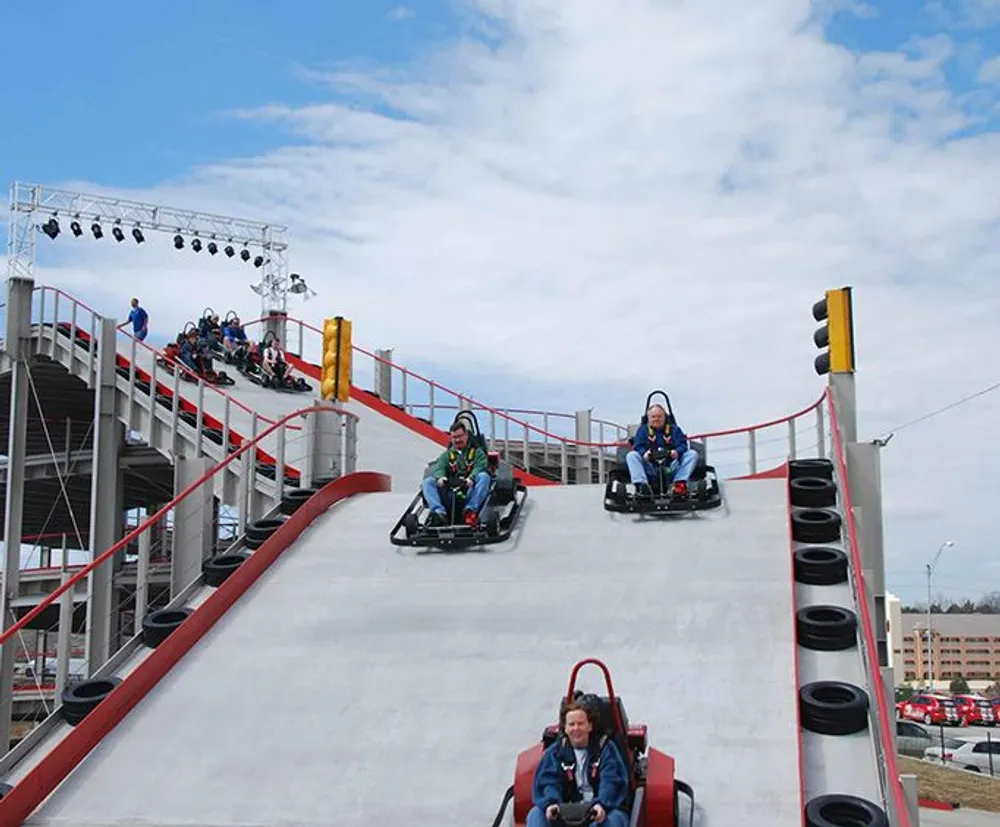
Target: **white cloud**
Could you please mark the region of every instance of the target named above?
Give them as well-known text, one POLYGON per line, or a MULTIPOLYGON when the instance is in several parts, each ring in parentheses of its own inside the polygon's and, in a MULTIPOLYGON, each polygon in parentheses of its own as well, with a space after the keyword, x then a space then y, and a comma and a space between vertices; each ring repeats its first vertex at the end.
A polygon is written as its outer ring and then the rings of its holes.
POLYGON ((390 10, 387 16, 391 21, 397 21, 409 19, 415 16, 415 13, 413 9, 404 5, 399 5, 390 10))
POLYGON ((994 57, 984 62, 979 68, 978 77, 979 82, 985 84, 995 84, 1000 81, 1000 57, 994 57))
MULTIPOLYGON (((292 224, 294 265, 322 295, 306 307, 314 319, 339 311, 354 317, 359 342, 394 347, 401 362, 429 361, 550 382, 553 398, 533 401, 539 407, 565 398, 559 387, 604 382, 601 398, 564 402, 567 409, 590 405, 613 418, 632 419, 649 386, 670 387, 691 431, 771 418, 813 400, 822 386, 813 373, 811 305, 828 286, 855 285, 862 434, 869 437, 996 379, 998 292, 996 135, 943 141, 968 121, 940 71, 953 46, 943 37, 914 42, 899 52, 853 55, 826 41, 805 0, 571 3, 560 0, 483 0, 477 5, 507 37, 499 47, 461 41, 406 76, 352 72, 329 76, 330 103, 303 107, 272 105, 251 115, 295 130, 307 144, 192 171, 188 179, 134 196, 292 224)), ((886 499, 894 514, 917 508, 928 520, 889 517, 890 559, 897 570, 921 564, 943 531, 986 556, 993 552, 990 514, 977 510, 998 493, 991 469, 1000 464, 1000 448, 986 436, 998 410, 984 399, 901 435, 885 452, 886 499)), ((253 308, 247 273, 177 255, 167 245, 106 256, 91 243, 87 257, 53 279, 123 307, 137 273, 154 322, 177 326, 205 306, 253 308)), ((466 389, 493 403, 489 388, 466 389)), ((980 583, 972 567, 969 589, 997 585, 980 583)))

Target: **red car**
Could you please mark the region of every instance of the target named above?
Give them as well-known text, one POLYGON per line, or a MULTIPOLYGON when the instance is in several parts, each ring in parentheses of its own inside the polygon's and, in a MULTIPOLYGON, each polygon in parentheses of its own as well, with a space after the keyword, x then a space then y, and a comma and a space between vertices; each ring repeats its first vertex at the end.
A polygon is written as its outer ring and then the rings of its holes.
POLYGON ((972 725, 993 727, 997 723, 994 705, 990 700, 979 696, 964 694, 952 695, 957 704, 962 725, 972 725))
POLYGON ((933 694, 915 694, 908 699, 897 703, 897 718, 920 721, 927 725, 936 724, 961 725, 962 721, 957 702, 950 697, 933 694))

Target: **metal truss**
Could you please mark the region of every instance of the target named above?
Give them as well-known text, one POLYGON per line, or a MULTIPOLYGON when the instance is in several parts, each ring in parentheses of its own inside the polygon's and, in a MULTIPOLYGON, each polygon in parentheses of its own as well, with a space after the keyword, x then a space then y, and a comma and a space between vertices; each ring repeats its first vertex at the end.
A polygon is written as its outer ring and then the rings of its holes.
POLYGON ((254 265, 262 268, 262 280, 251 288, 261 296, 263 316, 276 312, 286 314, 288 292, 302 293, 304 282, 297 274, 288 284, 287 243, 287 227, 191 210, 17 182, 11 185, 7 256, 9 278, 32 278, 36 255, 37 231, 46 231, 47 220, 55 219, 60 233, 59 219, 69 219, 75 236, 89 230, 98 238, 103 237, 105 224, 110 226, 112 235, 120 242, 129 231, 139 243, 145 230, 190 237, 194 250, 211 243, 210 252, 217 252, 219 245, 226 245, 226 255, 236 255, 235 247, 241 247, 240 256, 246 261, 254 254, 254 265))

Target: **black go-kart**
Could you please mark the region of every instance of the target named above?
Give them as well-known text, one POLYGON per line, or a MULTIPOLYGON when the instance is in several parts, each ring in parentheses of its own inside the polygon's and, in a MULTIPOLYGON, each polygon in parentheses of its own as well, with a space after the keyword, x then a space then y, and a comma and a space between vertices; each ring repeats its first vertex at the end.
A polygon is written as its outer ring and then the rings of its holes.
MULTIPOLYGON (((463 479, 448 475, 443 493, 448 492, 452 496, 443 499, 448 508, 444 524, 427 524, 431 511, 421 489, 389 534, 392 545, 448 549, 464 548, 502 542, 510 538, 527 496, 527 488, 519 477, 515 476, 511 464, 501 461, 498 452, 490 451, 474 414, 470 411, 461 411, 454 422, 465 424, 469 437, 469 443, 487 454, 487 469, 491 479, 487 495, 475 526, 469 526, 464 523, 464 504, 467 490, 463 479)), ((428 464, 424 477, 431 475, 434 462, 428 464)))
POLYGON ((294 392, 299 393, 312 391, 312 386, 302 377, 291 377, 286 375, 287 363, 276 363, 273 375, 268 375, 263 371, 260 361, 264 351, 275 337, 273 333, 269 331, 259 345, 256 359, 248 358, 239 367, 242 374, 251 381, 265 388, 269 388, 279 391, 294 392))
MULTIPOLYGON (((669 452, 661 450, 652 454, 649 460, 658 472, 648 479, 651 497, 638 497, 626 461, 627 453, 632 450, 633 437, 626 444, 619 446, 615 467, 609 471, 604 496, 604 509, 610 512, 648 514, 675 514, 715 508, 722 504, 721 492, 715 468, 706 463, 704 444, 689 439, 688 448, 697 452, 698 460, 686 485, 681 492, 673 485, 669 452)), ((649 394, 638 428, 648 427, 648 411, 655 397, 663 396, 668 424, 676 422, 669 397, 664 391, 658 390, 649 394)))

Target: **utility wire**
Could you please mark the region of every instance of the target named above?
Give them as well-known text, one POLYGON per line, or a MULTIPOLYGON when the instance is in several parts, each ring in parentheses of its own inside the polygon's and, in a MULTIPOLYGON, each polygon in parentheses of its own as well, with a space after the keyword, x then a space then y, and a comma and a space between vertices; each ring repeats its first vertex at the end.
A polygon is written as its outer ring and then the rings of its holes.
POLYGON ((888 438, 892 436, 897 432, 903 429, 925 421, 935 416, 953 409, 968 402, 993 392, 1000 389, 1000 381, 938 409, 883 432, 888 438))

